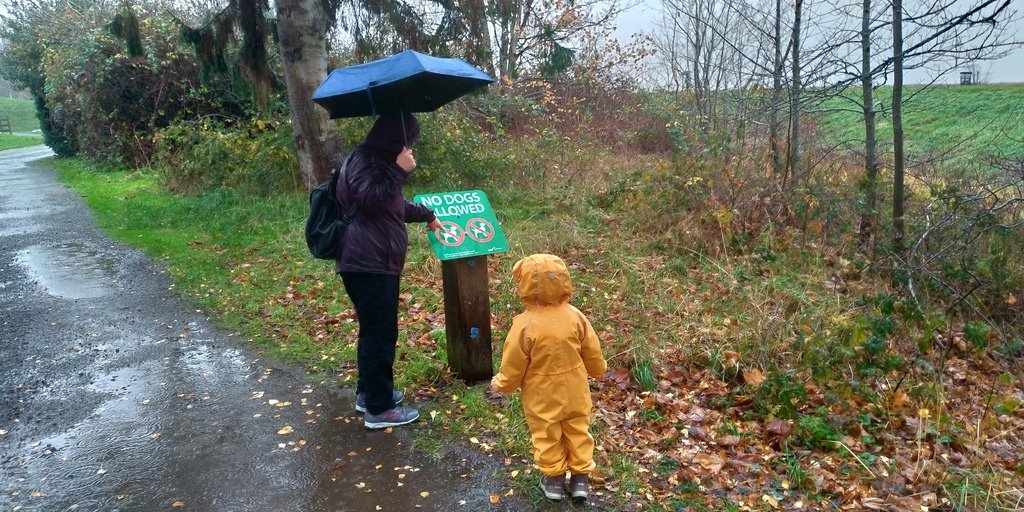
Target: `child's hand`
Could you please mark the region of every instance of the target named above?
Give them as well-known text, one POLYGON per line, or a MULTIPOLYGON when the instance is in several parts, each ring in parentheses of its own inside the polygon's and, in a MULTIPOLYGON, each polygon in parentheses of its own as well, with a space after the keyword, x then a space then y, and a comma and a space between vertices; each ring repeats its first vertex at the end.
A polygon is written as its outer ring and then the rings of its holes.
POLYGON ((494 381, 492 377, 491 385, 485 392, 486 397, 493 402, 500 404, 504 404, 507 400, 504 394, 497 390, 494 385, 494 381))

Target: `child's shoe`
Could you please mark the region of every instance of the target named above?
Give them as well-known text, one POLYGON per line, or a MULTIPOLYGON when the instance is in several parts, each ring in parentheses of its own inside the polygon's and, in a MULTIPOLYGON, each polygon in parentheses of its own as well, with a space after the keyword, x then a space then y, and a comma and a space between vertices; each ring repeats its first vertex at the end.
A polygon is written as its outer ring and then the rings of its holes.
POLYGON ((546 497, 552 500, 558 501, 564 498, 564 476, 560 477, 550 477, 542 475, 540 481, 540 487, 546 497))
POLYGON ((574 503, 580 504, 585 503, 588 497, 589 487, 589 478, 587 474, 572 474, 570 478, 570 482, 569 486, 570 490, 571 498, 574 503))

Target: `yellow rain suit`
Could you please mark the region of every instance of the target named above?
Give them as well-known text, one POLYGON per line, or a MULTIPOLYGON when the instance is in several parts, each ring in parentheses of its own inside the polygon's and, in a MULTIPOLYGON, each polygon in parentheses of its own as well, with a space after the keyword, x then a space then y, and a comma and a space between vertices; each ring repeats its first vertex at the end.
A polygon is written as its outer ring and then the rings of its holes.
POLYGON ((492 380, 493 389, 508 394, 520 387, 524 412, 531 433, 534 457, 542 474, 551 477, 564 476, 567 470, 575 474, 590 474, 596 466, 593 459, 594 441, 588 430, 592 404, 587 377, 601 378, 607 367, 598 339, 588 319, 577 309, 569 304, 572 292, 570 277, 564 262, 556 256, 536 253, 521 260, 513 266, 513 275, 518 285, 518 293, 527 310, 515 317, 505 342, 499 373, 492 380))

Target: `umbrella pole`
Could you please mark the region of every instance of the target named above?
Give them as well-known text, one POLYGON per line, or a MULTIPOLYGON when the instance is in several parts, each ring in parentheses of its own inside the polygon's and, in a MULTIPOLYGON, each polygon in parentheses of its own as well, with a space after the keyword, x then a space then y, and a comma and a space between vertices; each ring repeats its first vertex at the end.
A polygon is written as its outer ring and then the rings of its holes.
POLYGON ((372 95, 372 84, 366 90, 369 100, 371 112, 371 120, 375 120, 377 116, 376 112, 375 103, 374 99, 372 95))
POLYGON ((399 111, 403 137, 404 147, 407 148, 409 147, 406 128, 404 120, 404 108, 399 111))

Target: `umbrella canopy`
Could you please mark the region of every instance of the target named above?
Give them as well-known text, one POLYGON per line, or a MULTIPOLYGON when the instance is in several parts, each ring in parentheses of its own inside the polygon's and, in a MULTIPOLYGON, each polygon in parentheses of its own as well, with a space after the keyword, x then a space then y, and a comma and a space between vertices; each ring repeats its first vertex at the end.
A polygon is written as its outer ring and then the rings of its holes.
POLYGON ((429 56, 410 50, 386 58, 368 63, 333 70, 312 95, 312 100, 325 108, 332 118, 367 116, 393 111, 420 112, 434 111, 441 106, 494 81, 490 76, 461 59, 429 56))

